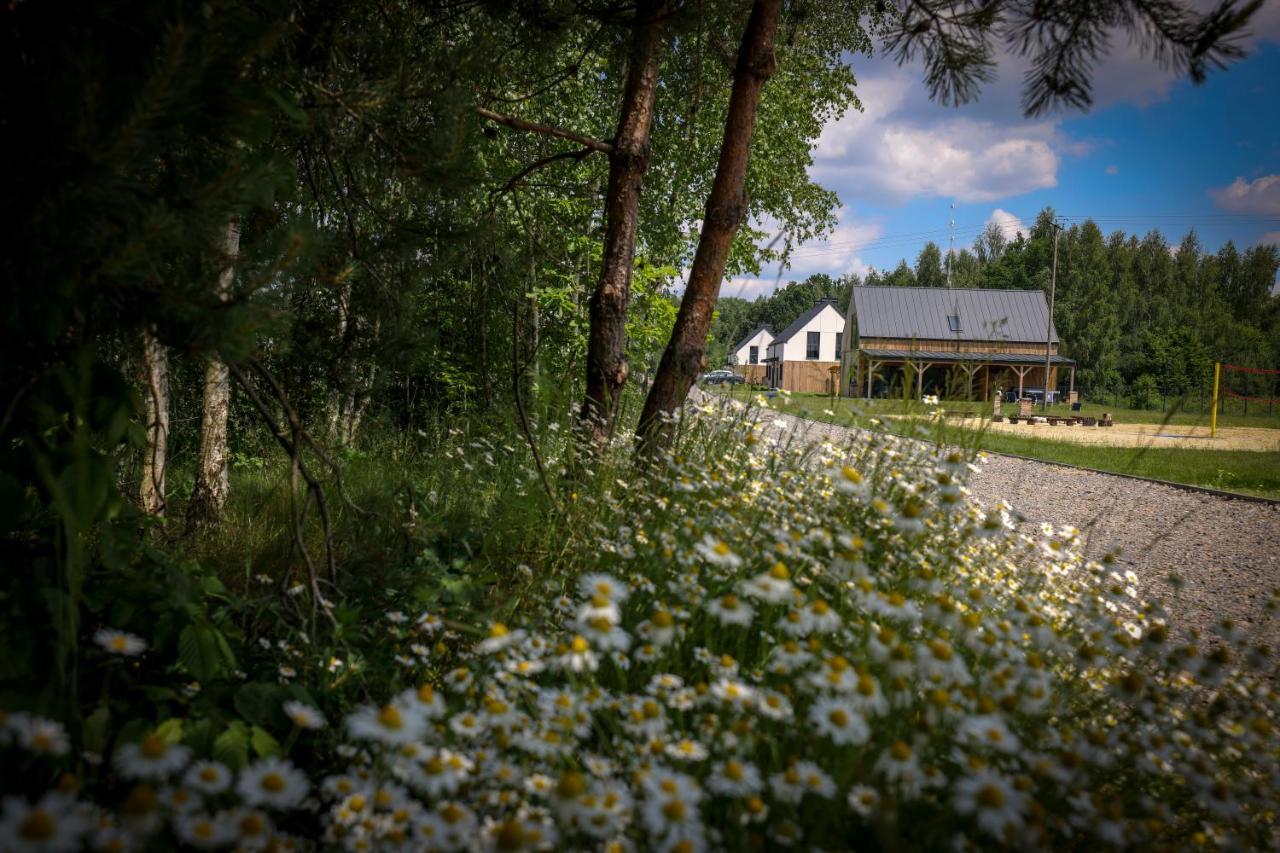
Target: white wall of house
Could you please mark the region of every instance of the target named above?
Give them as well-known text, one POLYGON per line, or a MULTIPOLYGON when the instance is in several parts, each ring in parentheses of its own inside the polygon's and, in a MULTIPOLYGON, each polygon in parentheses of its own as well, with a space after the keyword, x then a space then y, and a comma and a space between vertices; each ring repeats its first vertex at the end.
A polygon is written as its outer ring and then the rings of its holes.
POLYGON ((774 345, 770 350, 770 355, 784 361, 802 361, 807 360, 808 333, 816 331, 819 335, 819 348, 817 361, 836 362, 840 361, 836 346, 836 334, 844 331, 844 318, 835 306, 829 304, 786 342, 774 345))
POLYGON ((766 330, 762 329, 746 341, 740 349, 733 355, 733 363, 737 365, 750 365, 750 348, 754 346, 758 348, 757 352, 758 356, 757 363, 763 364, 768 354, 768 348, 773 339, 773 335, 766 330))

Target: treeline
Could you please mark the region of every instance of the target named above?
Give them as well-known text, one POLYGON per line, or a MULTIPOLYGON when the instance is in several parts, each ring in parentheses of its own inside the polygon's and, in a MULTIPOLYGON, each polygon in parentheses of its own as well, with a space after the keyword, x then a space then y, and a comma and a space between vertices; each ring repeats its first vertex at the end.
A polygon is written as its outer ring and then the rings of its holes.
MULTIPOLYGON (((1106 236, 1092 219, 1066 227, 1059 237, 1054 317, 1064 354, 1078 361, 1077 388, 1094 396, 1122 397, 1140 406, 1157 405, 1156 397, 1207 394, 1215 360, 1264 369, 1280 367, 1280 296, 1274 292, 1280 254, 1275 246, 1259 245, 1241 251, 1230 241, 1216 252, 1206 251, 1193 230, 1174 246, 1156 229, 1141 237, 1117 230, 1106 236)), ((912 266, 905 259, 891 270, 838 279, 816 274, 756 300, 722 299, 716 342, 723 351, 762 322, 780 330, 818 298, 835 296, 846 306, 851 285, 944 287, 948 281, 944 253, 932 241, 923 247, 912 266)), ((1041 289, 1048 293, 1052 274, 1054 213, 1046 208, 1026 234, 1009 235, 992 224, 973 243, 953 256, 952 286, 966 288, 1041 289)), ((1265 379, 1233 378, 1242 391, 1269 397, 1265 379)))

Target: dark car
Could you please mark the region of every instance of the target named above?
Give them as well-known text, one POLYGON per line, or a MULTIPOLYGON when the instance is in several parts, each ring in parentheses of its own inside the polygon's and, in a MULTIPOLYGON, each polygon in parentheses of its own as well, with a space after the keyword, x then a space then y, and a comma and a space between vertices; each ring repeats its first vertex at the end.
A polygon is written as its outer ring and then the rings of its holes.
POLYGON ((701 383, 705 385, 717 385, 726 383, 735 384, 740 384, 746 381, 744 377, 735 373, 734 371, 725 369, 720 369, 708 372, 701 377, 701 383))

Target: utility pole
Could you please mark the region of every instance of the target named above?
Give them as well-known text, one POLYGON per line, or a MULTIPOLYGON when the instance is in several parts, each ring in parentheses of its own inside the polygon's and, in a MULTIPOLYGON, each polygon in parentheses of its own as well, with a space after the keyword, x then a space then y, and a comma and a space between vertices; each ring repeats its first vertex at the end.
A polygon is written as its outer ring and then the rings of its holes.
POLYGON ((954 201, 950 205, 949 236, 949 247, 947 259, 947 287, 951 289, 953 281, 952 270, 953 264, 955 231, 954 208, 954 201))
POLYGON ((1046 349, 1044 383, 1042 405, 1042 410, 1047 412, 1050 392, 1049 383, 1051 361, 1054 300, 1056 289, 1056 275, 1058 251, 1058 238, 1062 229, 1060 225, 1055 221, 1052 226, 1054 230, 1053 255, 1048 317, 1046 333, 1046 349))

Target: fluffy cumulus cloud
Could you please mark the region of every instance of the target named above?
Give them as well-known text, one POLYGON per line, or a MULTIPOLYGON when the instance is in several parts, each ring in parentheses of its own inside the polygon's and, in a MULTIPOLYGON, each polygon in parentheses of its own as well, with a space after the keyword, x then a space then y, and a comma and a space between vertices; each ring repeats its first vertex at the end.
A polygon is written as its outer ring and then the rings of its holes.
POLYGON ((908 69, 877 77, 862 76, 858 90, 865 112, 851 112, 825 128, 817 149, 814 177, 849 200, 895 204, 919 197, 946 197, 962 202, 992 201, 1056 185, 1059 157, 1053 146, 1059 139, 1055 122, 1009 122, 945 110, 929 103, 917 78, 908 69))
POLYGON ((1209 194, 1220 208, 1233 213, 1258 214, 1280 214, 1280 174, 1271 174, 1247 182, 1243 177, 1238 177, 1230 184, 1224 187, 1210 189, 1209 194))
POLYGON ((1000 208, 995 208, 988 219, 986 224, 996 224, 1007 239, 1012 239, 1019 233, 1028 234, 1029 230, 1025 226, 1020 218, 1000 208))

